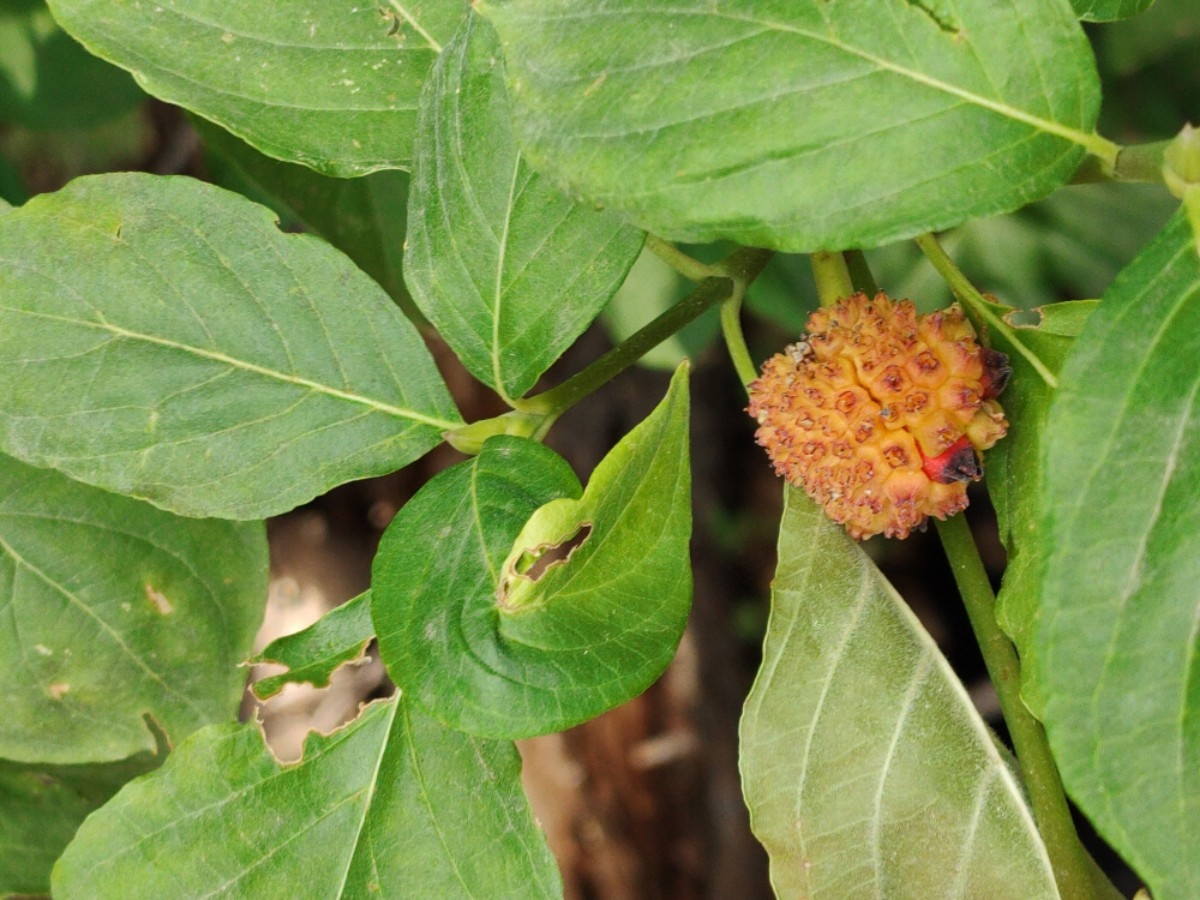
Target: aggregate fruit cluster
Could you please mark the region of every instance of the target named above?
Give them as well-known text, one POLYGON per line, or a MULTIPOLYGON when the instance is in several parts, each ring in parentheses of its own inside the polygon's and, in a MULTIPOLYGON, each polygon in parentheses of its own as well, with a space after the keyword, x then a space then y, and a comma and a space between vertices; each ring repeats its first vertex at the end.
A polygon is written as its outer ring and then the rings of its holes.
POLYGON ((980 345, 973 327, 957 305, 919 317, 910 301, 859 293, 811 313, 803 339, 765 362, 760 377, 751 383, 749 412, 759 424, 756 435, 781 477, 802 488, 856 539, 881 533, 902 539, 932 516, 944 519, 967 506, 967 484, 983 477, 980 452, 991 447, 1006 433, 1007 423, 997 399, 1011 373, 1005 355, 980 345))

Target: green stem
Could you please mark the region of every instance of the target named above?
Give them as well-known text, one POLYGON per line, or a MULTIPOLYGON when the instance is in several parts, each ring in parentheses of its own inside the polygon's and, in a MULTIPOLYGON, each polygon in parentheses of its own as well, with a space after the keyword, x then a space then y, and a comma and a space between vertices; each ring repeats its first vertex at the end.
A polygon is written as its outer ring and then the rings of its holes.
POLYGON ((957 267, 932 234, 927 233, 916 237, 916 242, 937 271, 947 283, 956 297, 973 312, 998 332, 1026 359, 1047 385, 1053 389, 1058 387, 1057 378, 1034 352, 1025 345, 1014 328, 997 315, 992 306, 957 267))
POLYGON ((742 248, 715 267, 722 275, 706 277, 693 292, 577 374, 561 384, 536 396, 518 401, 514 404, 519 411, 545 417, 536 436, 542 436, 557 417, 610 380, 716 303, 727 299, 740 298, 746 287, 765 267, 774 252, 755 248, 742 248))
POLYGON ((720 316, 723 335, 731 360, 739 377, 744 385, 748 385, 757 377, 758 373, 750 355, 742 330, 740 318, 744 289, 739 293, 738 288, 741 284, 735 281, 735 292, 722 304, 720 316))
POLYGON ((864 253, 860 250, 851 250, 844 253, 845 261, 854 287, 872 297, 880 291, 868 264, 864 253))
POLYGON ((1144 182, 1161 183, 1163 179, 1163 153, 1173 140, 1168 140, 1149 143, 1123 146, 1118 149, 1115 160, 1111 163, 1098 157, 1088 156, 1072 178, 1071 184, 1083 184, 1101 182, 1144 182))
POLYGON ((757 377, 757 369, 752 360, 743 333, 740 314, 746 292, 750 284, 762 271, 773 255, 772 251, 759 251, 766 256, 748 255, 740 258, 736 253, 720 264, 733 280, 733 289, 727 300, 722 304, 720 317, 723 336, 732 362, 743 385, 747 385, 757 377))
POLYGON ((821 306, 826 307, 832 306, 840 299, 850 297, 856 292, 845 257, 841 252, 831 251, 819 251, 810 254, 810 263, 821 306))
POLYGON ((726 272, 722 264, 711 265, 703 263, 678 249, 675 245, 650 233, 646 239, 646 248, 677 272, 692 281, 701 282, 710 277, 726 277, 726 272))
POLYGON ((1079 840, 1044 730, 1020 698, 1020 669, 1014 647, 999 627, 995 617, 995 597, 965 517, 958 515, 937 523, 937 530, 946 553, 1010 733, 1035 818, 1053 867, 1061 896, 1067 900, 1089 900, 1097 896, 1093 864, 1079 840))

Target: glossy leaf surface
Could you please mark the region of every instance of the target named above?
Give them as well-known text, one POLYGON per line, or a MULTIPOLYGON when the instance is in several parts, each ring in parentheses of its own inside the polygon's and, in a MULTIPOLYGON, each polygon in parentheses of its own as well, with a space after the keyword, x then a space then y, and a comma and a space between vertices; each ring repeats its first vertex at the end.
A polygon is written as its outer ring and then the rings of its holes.
POLYGON ((687 368, 679 369, 662 404, 604 457, 582 494, 566 462, 535 442, 512 437, 491 438, 477 457, 438 475, 398 513, 383 538, 374 568, 372 604, 382 657, 393 679, 431 713, 452 727, 490 736, 521 737, 560 730, 593 717, 639 694, 662 672, 674 654, 690 609, 690 476, 688 464, 687 368))
POLYGON ((345 257, 314 237, 280 233, 269 211, 236 195, 186 178, 117 174, 78 179, 58 193, 39 196, 0 221, 0 450, 185 515, 254 518, 284 512, 341 482, 398 469, 428 451, 460 419, 423 341, 387 296, 345 257))
POLYGON ((1196 663, 1200 645, 1200 374, 1200 265, 1194 236, 1182 212, 1119 277, 1091 317, 1064 368, 1045 434, 1043 504, 1046 514, 1039 533, 1046 562, 1036 645, 1042 663, 1039 672, 1048 733, 1068 790, 1102 835, 1133 865, 1158 900, 1200 896, 1200 863, 1195 838, 1200 832, 1200 690, 1196 663))
MULTIPOLYGON (((1055 392, 1006 336, 998 330, 991 333, 992 346, 1008 355, 1013 374, 1010 387, 1000 399, 1009 422, 1009 434, 987 454, 987 479, 989 495, 995 505, 1001 537, 1007 552, 1007 562, 995 609, 998 623, 1014 642, 1020 657, 1023 700, 1039 718, 1043 709, 1037 691, 1038 654, 1034 645, 1042 565, 1039 529, 1042 518, 1040 487, 1047 412, 1055 392)), ((1056 375, 1097 301, 1074 301, 1049 305, 1038 310, 1041 319, 1036 327, 1016 327, 1016 339, 1056 375)), ((1001 306, 995 309, 1002 315, 1012 312, 1001 306)))
POLYGON ((133 782, 87 821, 53 873, 54 897, 102 900, 134 896, 285 897, 325 898, 402 897, 548 898, 562 895, 558 872, 519 786, 519 757, 511 745, 482 740, 444 729, 399 699, 371 703, 354 722, 328 736, 310 735, 302 761, 282 767, 271 755, 255 725, 216 726, 203 730, 177 749, 159 772, 133 782))
POLYGON ((0 458, 0 650, 0 757, 28 761, 75 763, 122 759, 157 745, 143 717, 149 716, 172 743, 205 724, 234 719, 245 676, 238 666, 248 653, 266 600, 267 550, 263 524, 180 519, 148 505, 75 482, 54 471, 32 468, 5 455, 0 458))
POLYGON ((511 113, 496 34, 487 22, 471 15, 438 63, 422 100, 405 266, 409 286, 420 308, 475 376, 510 397, 522 396, 595 317, 617 289, 639 253, 644 235, 618 217, 566 199, 550 181, 534 172, 522 157, 510 132, 511 113))
POLYGON ((409 166, 419 90, 444 41, 448 39, 465 10, 464 0, 423 0, 416 4, 391 0, 387 4, 336 2, 310 4, 297 0, 273 0, 270 4, 201 0, 158 0, 152 4, 128 0, 54 0, 49 4, 59 22, 93 53, 132 72, 145 91, 218 123, 270 156, 309 166, 327 174, 349 177, 384 168, 405 168, 409 166))
POLYGON ((618 209, 651 233, 692 242, 726 238, 740 243, 796 251, 871 246, 960 223, 969 217, 1011 210, 1049 193, 1069 178, 1083 158, 1099 105, 1098 80, 1089 44, 1066 2, 996 4, 991 0, 963 0, 952 5, 883 0, 764 2, 742 0, 666 2, 639 0, 482 0, 479 7, 501 33, 519 140, 531 163, 588 199, 618 209))
POLYGON ((263 678, 254 683, 253 690, 258 699, 264 700, 277 693, 288 683, 308 683, 318 687, 327 686, 334 671, 341 666, 361 659, 374 635, 370 612, 370 595, 368 591, 327 612, 307 629, 275 639, 249 662, 256 664, 275 663, 288 666, 288 672, 263 678))
POLYGON ((1057 898, 1049 862, 1015 779, 960 684, 928 634, 859 547, 801 492, 788 488, 763 663, 745 709, 741 727, 741 769, 753 829, 770 854, 772 883, 778 896, 819 898, 924 897, 1057 898))

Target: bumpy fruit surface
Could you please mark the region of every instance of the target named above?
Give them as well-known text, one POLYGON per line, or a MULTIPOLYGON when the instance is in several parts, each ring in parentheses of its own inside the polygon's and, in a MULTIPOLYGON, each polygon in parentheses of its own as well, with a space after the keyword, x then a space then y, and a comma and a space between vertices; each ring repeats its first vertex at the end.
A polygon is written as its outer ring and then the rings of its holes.
POLYGON ((755 439, 766 449, 778 474, 802 488, 856 539, 879 534, 903 538, 933 515, 943 519, 967 506, 966 484, 983 476, 978 452, 991 447, 1008 430, 1003 411, 995 399, 1011 374, 1005 355, 980 346, 974 330, 958 305, 919 318, 909 300, 894 301, 881 292, 873 300, 860 293, 811 314, 803 340, 765 362, 760 378, 751 383, 749 412, 759 424, 755 439))

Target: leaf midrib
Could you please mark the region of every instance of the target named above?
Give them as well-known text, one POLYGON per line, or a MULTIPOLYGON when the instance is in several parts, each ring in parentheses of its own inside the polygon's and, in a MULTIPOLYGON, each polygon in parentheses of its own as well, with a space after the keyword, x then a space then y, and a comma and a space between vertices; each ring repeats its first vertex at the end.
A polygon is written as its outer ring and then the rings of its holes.
MULTIPOLYGON (((1095 133, 1086 132, 1028 112, 1001 101, 993 99, 891 61, 834 37, 777 21, 770 21, 724 11, 676 9, 669 12, 679 16, 698 16, 719 18, 789 34, 826 45, 839 51, 871 63, 881 69, 936 91, 951 95, 971 104, 1069 141, 1104 159, 1114 159, 1118 149, 1117 145, 1095 133)), ((626 11, 589 11, 585 13, 536 17, 546 21, 579 18, 598 18, 605 14, 614 16, 629 15, 626 11)), ((712 110, 705 110, 696 117, 707 117, 712 110)))
POLYGON ((303 388, 338 399, 365 406, 373 410, 395 417, 434 427, 443 431, 456 429, 461 423, 424 414, 415 410, 390 404, 364 395, 337 388, 297 375, 284 372, 231 356, 220 351, 206 349, 167 338, 123 328, 112 323, 92 321, 16 308, 0 306, 0 311, 12 313, 105 332, 119 338, 138 341, 183 352, 201 358, 224 364, 232 368, 303 388))
MULTIPOLYGON (((376 755, 369 782, 362 792, 368 798, 363 805, 347 857, 345 868, 343 869, 335 897, 347 897, 347 884, 366 831, 366 826, 378 789, 378 783, 384 760, 388 752, 393 735, 393 724, 403 698, 397 693, 391 700, 391 708, 387 715, 387 721, 385 735, 376 755)), ((376 860, 372 854, 372 864, 376 860)))

